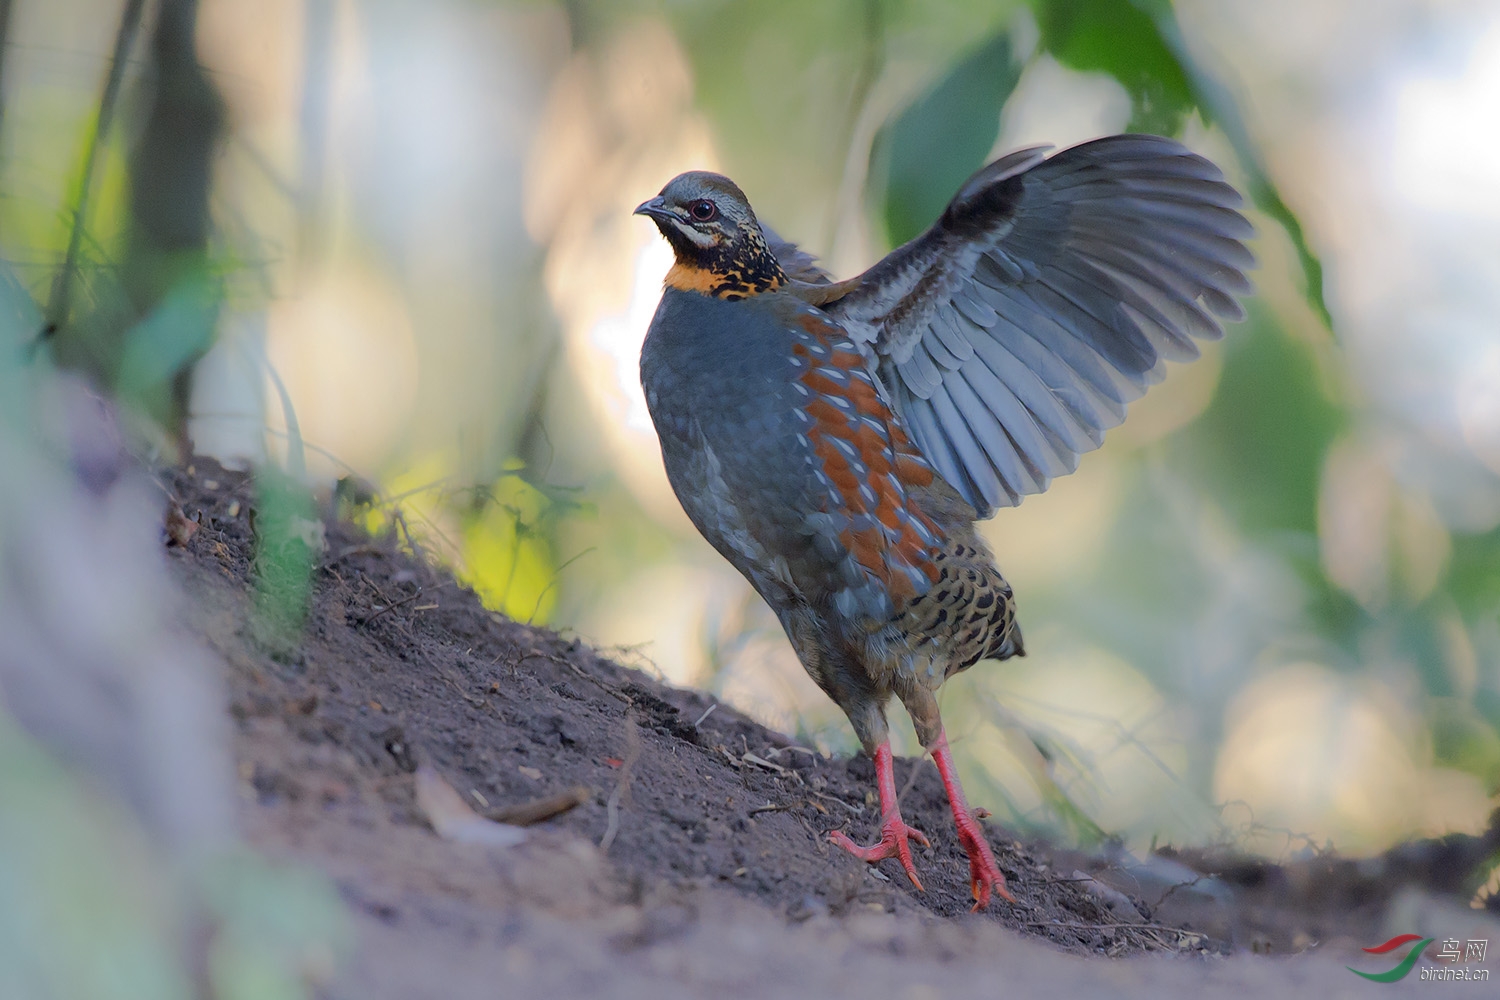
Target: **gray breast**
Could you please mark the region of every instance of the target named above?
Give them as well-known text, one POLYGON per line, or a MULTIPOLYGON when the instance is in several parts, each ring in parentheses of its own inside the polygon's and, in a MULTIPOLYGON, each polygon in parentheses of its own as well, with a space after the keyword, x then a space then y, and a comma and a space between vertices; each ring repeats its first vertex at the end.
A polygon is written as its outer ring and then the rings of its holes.
POLYGON ((751 299, 729 303, 668 289, 642 352, 642 382, 661 443, 668 476, 685 510, 703 535, 774 604, 771 589, 788 586, 815 592, 832 588, 844 553, 827 553, 813 543, 826 488, 816 477, 796 409, 800 397, 791 389, 790 334, 771 304, 751 299))

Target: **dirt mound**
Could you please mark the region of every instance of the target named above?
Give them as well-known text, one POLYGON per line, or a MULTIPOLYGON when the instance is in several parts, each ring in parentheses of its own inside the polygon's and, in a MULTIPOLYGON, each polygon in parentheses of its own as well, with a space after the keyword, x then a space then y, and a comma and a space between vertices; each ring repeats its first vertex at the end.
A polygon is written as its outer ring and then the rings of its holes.
MULTIPOLYGON (((230 682, 241 764, 261 813, 257 824, 361 824, 377 813, 396 826, 427 830, 414 796, 412 773, 419 762, 430 764, 482 813, 582 786, 590 791, 582 805, 546 825, 608 848, 609 867, 627 893, 647 892, 657 885, 725 885, 794 919, 857 911, 959 915, 969 910, 968 869, 936 770, 929 761, 896 761, 903 814, 932 839, 932 851, 917 850, 926 892, 913 891, 894 860, 872 869, 826 843, 829 829, 845 829, 860 841, 878 836, 872 764, 865 758, 831 759, 796 745, 699 692, 677 689, 599 656, 582 643, 490 613, 466 588, 402 550, 394 537, 374 540, 346 524, 326 524, 326 549, 316 569, 312 610, 300 647, 279 652, 253 640, 248 598, 253 581, 252 485, 248 478, 201 459, 166 479, 185 515, 201 527, 174 550, 188 588, 214 618, 208 636, 232 667, 230 682), (611 796, 618 814, 611 833, 611 796)), ((1019 905, 997 902, 981 917, 1076 952, 1116 955, 1165 948, 1211 948, 1211 941, 1140 917, 1123 920, 1071 878, 1059 878, 1013 837, 991 826, 990 841, 1019 905)), ((403 849, 367 859, 372 865, 406 863, 403 849)))
MULTIPOLYGON (((256 604, 253 482, 200 459, 160 477, 171 499, 165 532, 174 566, 191 598, 183 627, 205 638, 226 661, 247 836, 263 852, 315 866, 333 879, 358 924, 360 958, 327 995, 342 997, 491 997, 501 981, 523 994, 911 996, 993 987, 997 974, 1019 992, 1100 991, 1119 996, 1193 996, 1207 986, 1333 996, 1362 983, 1342 968, 1382 928, 1399 880, 1360 866, 1361 889, 1332 911, 1273 888, 1291 882, 1326 896, 1295 870, 1263 866, 1249 888, 1234 881, 1233 865, 1202 855, 1157 856, 1133 867, 1022 842, 991 825, 990 842, 1017 902, 969 914, 968 872, 937 773, 929 761, 896 761, 904 815, 933 840, 916 858, 927 891, 913 891, 894 860, 868 867, 826 843, 829 829, 872 840, 879 826, 868 759, 826 759, 695 691, 673 688, 598 655, 585 644, 487 612, 473 594, 399 545, 330 519, 303 526, 323 543, 313 573, 310 615, 294 641, 275 640, 256 604), (417 801, 417 767, 434 770, 479 813, 502 818, 524 805, 576 792, 581 805, 533 827, 520 846, 491 850, 442 840, 417 801), (1275 964, 1246 955, 1222 961, 1234 951, 1322 951, 1338 961, 1305 956, 1275 964), (1079 963, 1079 955, 1143 956, 1149 953, 1193 956, 1189 961, 1079 963)), ((1494 843, 1475 840, 1464 850, 1492 854, 1494 843)))

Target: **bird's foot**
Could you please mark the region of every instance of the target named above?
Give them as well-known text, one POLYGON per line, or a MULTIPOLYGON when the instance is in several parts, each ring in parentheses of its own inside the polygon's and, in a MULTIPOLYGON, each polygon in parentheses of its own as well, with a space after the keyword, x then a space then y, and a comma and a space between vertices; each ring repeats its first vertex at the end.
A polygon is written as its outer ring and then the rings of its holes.
POLYGON ((998 866, 978 820, 966 810, 961 814, 955 811, 955 823, 960 841, 968 855, 971 869, 971 891, 976 902, 972 909, 976 912, 988 906, 993 892, 1012 903, 1017 902, 1007 889, 1006 881, 998 866))
POLYGON ((976 902, 972 910, 976 912, 987 907, 994 892, 1011 903, 1017 902, 1006 887, 1006 880, 999 870, 979 820, 967 804, 956 770, 946 735, 940 730, 929 748, 948 794, 959 839, 969 857, 971 870, 971 891, 976 902))
POLYGON ((918 891, 924 891, 913 862, 909 840, 915 840, 925 847, 930 847, 929 841, 922 832, 904 822, 899 813, 884 816, 880 841, 869 847, 862 847, 840 830, 830 831, 829 841, 869 864, 892 857, 898 858, 909 880, 918 891))

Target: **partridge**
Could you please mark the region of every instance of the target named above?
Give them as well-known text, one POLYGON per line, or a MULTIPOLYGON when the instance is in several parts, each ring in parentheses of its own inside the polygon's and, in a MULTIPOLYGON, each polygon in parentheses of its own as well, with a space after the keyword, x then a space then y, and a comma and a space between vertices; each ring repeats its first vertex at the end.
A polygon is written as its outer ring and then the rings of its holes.
POLYGON ((701 171, 683 173, 635 210, 655 223, 676 254, 641 354, 641 379, 672 487, 693 524, 771 606, 810 677, 842 708, 875 765, 881 810, 880 840, 865 848, 837 830, 829 838, 868 863, 894 856, 920 890, 909 842, 927 839, 900 816, 884 708, 897 696, 939 770, 969 864, 975 910, 1010 894, 978 820, 965 802, 935 694, 945 679, 982 660, 1025 655, 1011 591, 974 524, 1075 469, 1170 361, 1197 357, 1196 340, 1222 337, 1220 321, 1244 318, 1236 298, 1249 292, 1249 224, 1237 210, 1242 200, 1213 164, 1168 138, 1119 134, 1048 155, 1048 146, 1012 152, 972 175, 933 226, 855 278, 833 282, 802 253, 759 224, 743 192, 725 176, 701 171))

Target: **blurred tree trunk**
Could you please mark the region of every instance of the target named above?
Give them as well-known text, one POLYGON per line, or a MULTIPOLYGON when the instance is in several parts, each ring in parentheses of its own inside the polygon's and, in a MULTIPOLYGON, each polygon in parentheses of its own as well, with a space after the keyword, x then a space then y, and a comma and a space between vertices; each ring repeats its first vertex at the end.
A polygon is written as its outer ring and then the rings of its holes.
POLYGON ((12 9, 12 0, 0 0, 0 130, 3 130, 5 89, 4 88, 4 71, 6 50, 12 9))
MULTIPOLYGON (((196 57, 197 0, 162 0, 151 44, 152 87, 139 140, 130 157, 130 218, 120 278, 137 321, 156 313, 165 329, 148 331, 152 343, 141 347, 161 364, 148 366, 162 382, 121 386, 186 447, 186 423, 193 365, 210 344, 220 295, 210 265, 210 201, 213 163, 226 122, 222 101, 196 57), (163 307, 170 296, 181 298, 184 307, 166 311, 163 307)), ((131 375, 122 361, 121 379, 131 375)), ((151 324, 138 323, 134 333, 151 324)))
POLYGON ((327 134, 335 26, 332 0, 305 0, 302 103, 299 114, 300 157, 297 193, 299 224, 299 264, 305 270, 321 261, 326 223, 324 215, 324 195, 327 165, 327 134))

